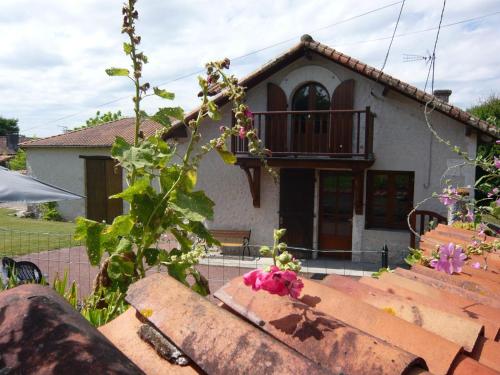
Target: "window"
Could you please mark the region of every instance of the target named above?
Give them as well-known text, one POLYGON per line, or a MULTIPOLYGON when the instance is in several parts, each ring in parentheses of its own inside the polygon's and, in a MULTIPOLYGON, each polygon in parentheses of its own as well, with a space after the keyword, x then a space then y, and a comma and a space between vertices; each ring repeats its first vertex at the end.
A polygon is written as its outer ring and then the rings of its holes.
POLYGON ((373 171, 368 171, 367 182, 366 211, 366 228, 407 229, 407 223, 406 218, 413 206, 413 196, 414 172, 373 171))
MULTIPOLYGON (((294 94, 292 102, 292 110, 298 111, 330 110, 330 99, 328 91, 323 86, 318 83, 310 82, 300 87, 294 94)), ((300 114, 295 116, 295 125, 294 129, 296 134, 299 132, 303 134, 305 133, 306 126, 313 126, 315 134, 323 133, 326 134, 327 132, 328 114, 300 114), (312 124, 307 124, 309 123, 312 119, 312 124)))

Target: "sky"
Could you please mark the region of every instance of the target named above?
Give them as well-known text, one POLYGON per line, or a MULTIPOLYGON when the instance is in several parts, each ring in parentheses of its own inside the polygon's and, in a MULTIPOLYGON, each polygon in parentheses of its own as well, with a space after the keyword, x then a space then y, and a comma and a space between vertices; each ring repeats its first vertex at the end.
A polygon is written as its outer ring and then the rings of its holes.
MULTIPOLYGON (((138 0, 139 15, 137 30, 142 37, 141 47, 151 62, 144 67, 144 79, 150 83, 176 93, 174 104, 189 110, 198 105, 196 75, 207 61, 232 58, 231 71, 239 77, 246 75, 298 43, 302 34, 308 33, 316 40, 378 68, 382 66, 401 6, 397 0, 309 0, 256 0, 248 1, 214 0, 138 0), (351 18, 381 7, 386 8, 355 18, 351 18)), ((82 125, 99 110, 103 112, 121 110, 124 115, 131 115, 133 89, 129 80, 123 77, 109 77, 104 73, 107 67, 127 67, 130 63, 121 50, 125 36, 121 32, 121 0, 0 0, 0 30, 2 49, 0 56, 0 116, 18 119, 22 135, 45 137, 82 125)), ((466 108, 500 91, 500 0, 447 0, 436 53, 434 89, 449 89, 453 91, 450 101, 459 107, 466 108), (473 21, 446 26, 473 17, 473 21)), ((427 56, 432 53, 443 2, 437 0, 406 0, 384 72, 424 89, 428 66, 425 60, 405 61, 405 55, 427 56)), ((151 113, 165 102, 152 97, 144 101, 144 108, 151 113)))

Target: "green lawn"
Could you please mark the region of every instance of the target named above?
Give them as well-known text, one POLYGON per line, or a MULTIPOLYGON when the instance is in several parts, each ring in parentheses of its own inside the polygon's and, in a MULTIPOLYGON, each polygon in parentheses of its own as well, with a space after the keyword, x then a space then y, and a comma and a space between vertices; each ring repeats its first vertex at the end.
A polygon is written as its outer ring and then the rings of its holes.
POLYGON ((75 223, 55 222, 34 219, 20 218, 12 215, 15 211, 8 209, 0 208, 0 255, 6 256, 20 255, 35 252, 79 245, 73 238, 75 223))

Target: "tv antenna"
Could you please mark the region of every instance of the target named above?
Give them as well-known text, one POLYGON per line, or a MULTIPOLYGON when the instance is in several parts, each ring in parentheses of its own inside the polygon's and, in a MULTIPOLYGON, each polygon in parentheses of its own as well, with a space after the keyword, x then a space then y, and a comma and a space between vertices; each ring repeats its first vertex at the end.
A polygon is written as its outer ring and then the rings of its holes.
POLYGON ((403 62, 409 62, 424 61, 426 65, 433 61, 435 57, 428 50, 427 55, 407 54, 403 54, 403 62))

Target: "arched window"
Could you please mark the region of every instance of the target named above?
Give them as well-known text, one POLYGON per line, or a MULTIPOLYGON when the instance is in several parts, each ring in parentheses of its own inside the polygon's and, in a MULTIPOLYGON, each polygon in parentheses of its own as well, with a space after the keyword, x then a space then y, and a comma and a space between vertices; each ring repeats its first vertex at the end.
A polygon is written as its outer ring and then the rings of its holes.
POLYGON ((318 83, 310 82, 300 87, 295 93, 293 97, 292 105, 292 109, 301 111, 322 110, 330 110, 330 97, 328 92, 323 86, 318 83))
POLYGON ((330 96, 325 87, 318 83, 314 82, 309 82, 298 88, 292 99, 292 111, 307 111, 310 113, 301 113, 292 115, 293 148, 299 151, 312 152, 326 152, 326 148, 328 144, 327 135, 328 131, 329 117, 329 113, 316 113, 313 111, 326 110, 330 110, 330 96))

